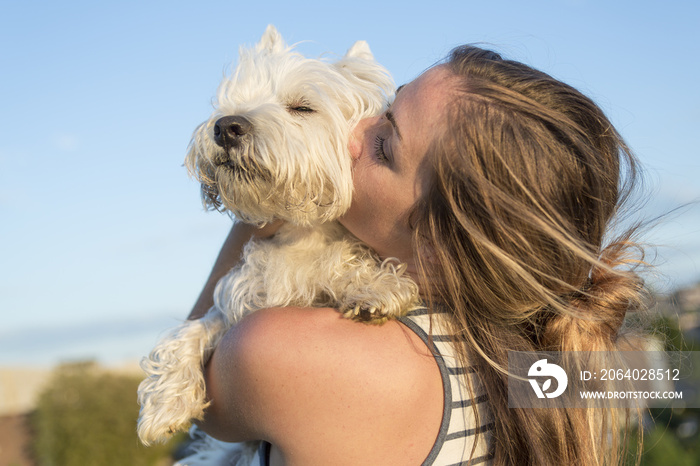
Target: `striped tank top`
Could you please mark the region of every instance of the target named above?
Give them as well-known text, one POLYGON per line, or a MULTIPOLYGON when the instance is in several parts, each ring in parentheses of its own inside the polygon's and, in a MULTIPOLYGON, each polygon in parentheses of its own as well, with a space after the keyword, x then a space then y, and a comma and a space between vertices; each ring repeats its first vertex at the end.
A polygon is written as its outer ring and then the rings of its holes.
POLYGON ((446 313, 435 313, 431 316, 427 309, 418 309, 399 319, 405 325, 420 337, 426 345, 433 353, 442 377, 444 395, 443 418, 437 439, 422 466, 489 465, 493 456, 491 448, 490 433, 494 426, 493 418, 475 367, 462 367, 458 362, 452 340, 445 327, 446 313), (474 391, 474 405, 464 376, 468 377, 474 391), (478 426, 474 412, 474 407, 478 413, 478 426))
MULTIPOLYGON (((417 309, 399 319, 404 325, 417 334, 433 353, 441 374, 444 393, 443 417, 437 439, 422 466, 450 466, 489 465, 493 456, 491 449, 490 433, 494 426, 493 418, 474 367, 461 367, 456 359, 454 346, 444 326, 445 313, 434 313, 431 317, 427 309, 417 309), (465 374, 469 379, 474 390, 474 406, 465 379, 465 374), (474 409, 478 410, 479 422, 477 426, 474 409)), ((270 443, 262 442, 251 465, 269 466, 270 443)))

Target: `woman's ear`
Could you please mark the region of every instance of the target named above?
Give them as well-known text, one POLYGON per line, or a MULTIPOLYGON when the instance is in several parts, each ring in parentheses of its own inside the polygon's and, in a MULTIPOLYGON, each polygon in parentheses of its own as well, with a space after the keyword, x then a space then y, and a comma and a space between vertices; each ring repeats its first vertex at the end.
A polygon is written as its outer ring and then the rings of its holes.
POLYGON ((419 247, 417 252, 419 255, 419 260, 423 267, 425 267, 428 271, 434 269, 438 265, 438 261, 436 253, 433 245, 427 242, 423 242, 419 247))

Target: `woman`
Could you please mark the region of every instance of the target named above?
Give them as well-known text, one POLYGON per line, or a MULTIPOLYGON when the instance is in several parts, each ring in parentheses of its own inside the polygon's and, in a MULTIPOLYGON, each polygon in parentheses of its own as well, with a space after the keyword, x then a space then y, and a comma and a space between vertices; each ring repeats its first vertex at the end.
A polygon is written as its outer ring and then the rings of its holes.
MULTIPOLYGON (((455 49, 447 60, 400 89, 393 104, 383 115, 359 122, 349 146, 354 160, 355 191, 352 206, 340 222, 383 257, 398 257, 419 284, 431 317, 412 316, 376 327, 343 320, 334 309, 266 309, 247 317, 227 334, 207 366, 207 386, 212 403, 200 427, 215 437, 230 441, 261 439, 268 443, 270 464, 302 465, 425 464, 616 464, 621 457, 616 411, 571 409, 523 410, 507 408, 507 351, 567 351, 616 350, 625 340, 621 327, 626 313, 641 309, 642 284, 635 272, 622 266, 635 262, 632 231, 604 244, 604 239, 636 176, 635 159, 601 110, 578 91, 540 72, 486 50, 466 46, 455 49)), ((251 234, 251 228, 237 225, 227 241, 193 316, 206 310, 214 281, 232 266, 231 259, 251 234)))

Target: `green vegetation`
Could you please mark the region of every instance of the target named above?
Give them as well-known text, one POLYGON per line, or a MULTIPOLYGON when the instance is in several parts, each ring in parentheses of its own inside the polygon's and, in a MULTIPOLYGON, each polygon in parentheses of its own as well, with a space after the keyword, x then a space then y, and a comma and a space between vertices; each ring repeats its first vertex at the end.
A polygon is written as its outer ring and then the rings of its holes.
MULTIPOLYGON (((700 409, 649 409, 644 424, 643 452, 640 466, 692 466, 700 464, 700 409)), ((700 387, 699 373, 700 363, 700 342, 689 334, 683 332, 680 328, 678 320, 674 315, 667 315, 657 320, 655 327, 656 333, 665 339, 665 350, 689 352, 690 360, 676 362, 685 368, 682 373, 686 375, 689 368, 694 368, 693 373, 683 379, 683 383, 695 387, 700 387)), ((637 447, 636 432, 630 442, 630 450, 635 452, 637 447)), ((636 464, 631 458, 628 465, 636 464)), ((693 404, 697 405, 697 399, 693 404)))
POLYGON ((641 466, 664 466, 668 465, 681 466, 687 465, 692 466, 700 464, 700 451, 698 443, 700 438, 697 431, 697 425, 700 412, 696 409, 688 409, 675 412, 671 409, 659 410, 652 409, 650 415, 653 422, 649 429, 645 431, 641 466))
POLYGON ((136 424, 139 410, 136 398, 137 387, 140 381, 139 377, 110 374, 101 370, 94 363, 80 363, 58 367, 49 386, 40 397, 36 410, 32 415, 32 427, 34 431, 33 449, 38 465, 55 466, 117 466, 166 465, 171 463, 170 454, 177 440, 165 445, 160 445, 147 448, 140 444, 136 435, 136 424))

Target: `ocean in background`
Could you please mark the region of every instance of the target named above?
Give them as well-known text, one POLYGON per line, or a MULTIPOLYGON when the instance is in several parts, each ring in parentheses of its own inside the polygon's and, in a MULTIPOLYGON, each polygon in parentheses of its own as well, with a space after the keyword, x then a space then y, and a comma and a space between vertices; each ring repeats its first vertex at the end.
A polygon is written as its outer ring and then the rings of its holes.
POLYGON ((10 332, 0 330, 0 367, 37 367, 50 368, 63 363, 83 361, 94 361, 107 365, 115 365, 136 362, 149 353, 157 341, 169 329, 177 325, 185 316, 179 319, 171 315, 158 315, 145 318, 131 317, 119 320, 67 323, 65 325, 48 327, 38 324, 34 327, 17 328, 10 332))

